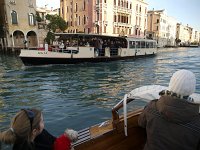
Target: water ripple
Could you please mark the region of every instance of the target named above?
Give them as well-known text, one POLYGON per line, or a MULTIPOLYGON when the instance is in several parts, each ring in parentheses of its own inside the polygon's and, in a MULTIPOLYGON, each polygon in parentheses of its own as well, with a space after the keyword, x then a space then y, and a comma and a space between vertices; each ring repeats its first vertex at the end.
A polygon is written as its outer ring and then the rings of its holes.
MULTIPOLYGON (((63 132, 65 128, 70 127, 78 130, 103 121, 111 117, 111 109, 118 101, 122 99, 124 94, 129 92, 133 89, 140 86, 154 84, 158 84, 167 86, 171 75, 178 69, 188 69, 193 71, 197 78, 197 92, 200 92, 200 73, 199 69, 200 65, 199 61, 200 53, 200 48, 191 49, 182 48, 178 49, 159 49, 158 53, 155 57, 143 58, 134 60, 110 62, 108 63, 89 63, 73 65, 51 65, 32 67, 25 67, 19 58, 14 56, 2 55, 0 57, 0 123, 0 129, 6 129, 9 124, 10 118, 20 109, 26 107, 33 107, 41 109, 43 111, 46 125, 46 128, 50 130, 53 134, 57 135, 63 132)), ((134 103, 134 105, 129 108, 134 109, 145 104, 138 101, 134 103)))

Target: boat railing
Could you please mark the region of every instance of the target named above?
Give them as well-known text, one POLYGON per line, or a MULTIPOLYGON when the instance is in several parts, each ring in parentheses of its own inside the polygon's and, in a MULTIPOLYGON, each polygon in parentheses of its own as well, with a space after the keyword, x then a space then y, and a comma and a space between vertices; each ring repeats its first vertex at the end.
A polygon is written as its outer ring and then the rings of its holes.
POLYGON ((58 48, 52 48, 52 52, 56 52, 65 53, 70 53, 77 54, 79 52, 79 48, 77 47, 67 47, 66 49, 62 48, 64 49, 58 48))
POLYGON ((107 47, 103 48, 103 49, 99 51, 99 56, 105 56, 110 57, 119 55, 118 54, 118 48, 114 48, 107 47))
MULTIPOLYGON (((122 100, 117 104, 113 107, 112 112, 113 127, 117 127, 116 126, 119 122, 119 112, 118 114, 119 109, 121 109, 124 105, 124 99, 122 100)), ((126 102, 127 104, 136 99, 132 98, 127 98, 126 102)))

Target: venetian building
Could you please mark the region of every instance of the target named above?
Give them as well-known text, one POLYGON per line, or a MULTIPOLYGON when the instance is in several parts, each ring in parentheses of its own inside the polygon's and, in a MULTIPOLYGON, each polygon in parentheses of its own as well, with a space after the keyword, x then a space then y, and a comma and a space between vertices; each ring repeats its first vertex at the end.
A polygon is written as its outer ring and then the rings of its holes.
POLYGON ((67 32, 72 33, 92 33, 105 35, 130 36, 140 37, 144 38, 147 25, 147 8, 148 4, 142 0, 69 0, 61 0, 60 3, 61 4, 60 11, 61 15, 68 24, 67 32))
POLYGON ((3 42, 2 42, 5 46, 19 48, 26 46, 31 47, 38 47, 37 28, 35 18, 36 10, 35 12, 36 4, 36 0, 1 0, 0 6, 1 14, 0 20, 1 26, 3 26, 4 35, 3 42), (25 40, 26 41, 28 42, 26 44, 25 40))
POLYGON ((187 25, 188 26, 183 25, 180 23, 178 23, 177 26, 177 31, 176 38, 181 40, 180 45, 186 46, 189 45, 190 41, 191 43, 192 33, 192 28, 187 25))
POLYGON ((157 40, 158 47, 171 46, 175 46, 176 32, 176 28, 177 20, 172 17, 168 16, 165 10, 151 10, 149 11, 148 12, 148 17, 147 34, 148 38, 157 40))
POLYGON ((192 29, 191 41, 189 42, 194 43, 199 43, 199 32, 193 28, 192 29))

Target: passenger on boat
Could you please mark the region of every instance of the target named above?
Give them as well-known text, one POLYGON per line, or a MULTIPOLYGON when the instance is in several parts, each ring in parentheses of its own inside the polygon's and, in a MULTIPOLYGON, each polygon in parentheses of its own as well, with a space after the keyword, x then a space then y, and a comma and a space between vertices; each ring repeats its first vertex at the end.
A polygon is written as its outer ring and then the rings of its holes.
POLYGON ((102 47, 103 43, 102 39, 98 38, 96 38, 95 41, 95 47, 97 52, 100 57, 102 53, 102 47))
POLYGON ((185 70, 180 70, 175 72, 171 78, 169 84, 168 89, 160 92, 160 98, 157 100, 152 100, 145 108, 139 117, 138 122, 140 127, 146 128, 147 140, 143 150, 200 150, 200 124, 199 105, 195 104, 190 96, 192 94, 195 92, 196 84, 196 80, 195 76, 191 71, 185 70))
POLYGON ((9 129, 5 131, 0 133, 0 141, 6 144, 13 144, 13 150, 68 150, 72 149, 71 145, 71 141, 72 142, 76 140, 78 135, 76 131, 69 129, 65 130, 64 134, 57 138, 52 135, 49 133, 44 129, 44 125, 43 116, 41 111, 36 109, 22 109, 15 115, 11 122, 10 128, 9 129))

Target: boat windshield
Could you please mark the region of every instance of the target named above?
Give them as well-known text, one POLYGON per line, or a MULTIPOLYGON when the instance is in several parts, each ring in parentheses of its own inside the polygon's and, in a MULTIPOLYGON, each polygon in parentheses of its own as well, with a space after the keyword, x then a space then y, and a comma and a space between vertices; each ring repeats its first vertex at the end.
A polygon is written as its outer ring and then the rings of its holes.
POLYGON ((113 36, 101 35, 93 34, 69 33, 55 33, 57 41, 60 42, 62 41, 66 47, 75 47, 80 46, 78 47, 84 46, 95 47, 95 44, 97 40, 100 40, 102 45, 102 48, 108 47, 123 48, 127 48, 127 42, 126 38, 122 37, 113 36))

